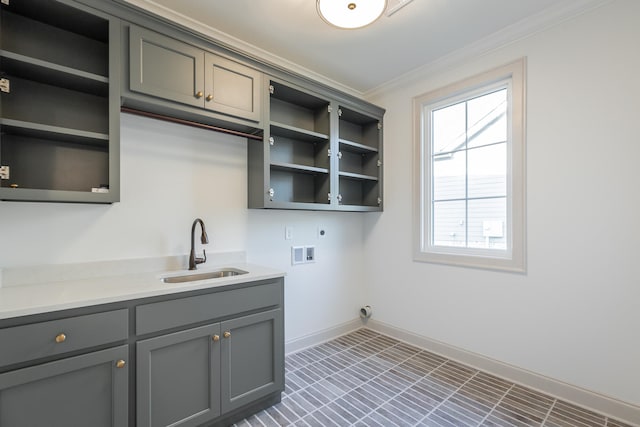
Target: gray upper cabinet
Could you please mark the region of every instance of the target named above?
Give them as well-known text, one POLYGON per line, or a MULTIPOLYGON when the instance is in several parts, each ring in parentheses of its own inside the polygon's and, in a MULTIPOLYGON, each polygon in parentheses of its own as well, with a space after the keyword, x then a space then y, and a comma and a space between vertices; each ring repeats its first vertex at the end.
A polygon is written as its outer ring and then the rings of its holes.
POLYGON ((131 90, 192 106, 204 107, 203 93, 204 89, 204 51, 171 38, 132 25, 130 29, 130 86, 131 90))
POLYGON ((120 23, 118 19, 71 1, 38 0, 2 2, 0 12, 0 137, 0 200, 45 201, 107 203, 119 201, 119 129, 120 23))
POLYGON ((209 118, 216 124, 223 124, 230 128, 236 127, 230 117, 252 122, 256 128, 261 121, 262 75, 260 71, 186 43, 131 24, 129 31, 129 89, 134 92, 196 108, 189 110, 168 104, 159 103, 152 98, 144 100, 135 99, 125 91, 125 105, 131 105, 136 108, 197 121, 207 120, 208 112, 215 114, 209 118))
POLYGON ((382 122, 384 110, 369 104, 338 99, 334 94, 312 91, 300 85, 271 77, 265 83, 269 101, 266 113, 265 136, 263 143, 250 144, 248 148, 248 164, 249 208, 257 208, 356 211, 382 211, 382 122))
POLYGON ((257 122, 261 122, 261 102, 262 74, 258 71, 214 54, 205 53, 205 108, 230 115, 244 118, 257 122))

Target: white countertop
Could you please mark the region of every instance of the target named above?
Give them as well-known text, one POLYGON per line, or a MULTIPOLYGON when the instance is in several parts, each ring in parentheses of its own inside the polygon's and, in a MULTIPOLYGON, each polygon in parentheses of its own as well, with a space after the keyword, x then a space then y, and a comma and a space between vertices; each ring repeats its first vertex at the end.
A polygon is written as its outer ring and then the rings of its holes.
POLYGON ((58 281, 53 280, 45 282, 0 287, 0 320, 15 317, 49 312, 128 300, 224 286, 240 283, 283 277, 284 272, 262 266, 240 262, 233 262, 222 265, 200 266, 196 271, 178 270, 147 272, 135 272, 97 277, 72 278, 58 281), (218 269, 220 267, 241 269, 249 273, 235 276, 173 284, 161 282, 162 277, 186 274, 195 274, 218 269))

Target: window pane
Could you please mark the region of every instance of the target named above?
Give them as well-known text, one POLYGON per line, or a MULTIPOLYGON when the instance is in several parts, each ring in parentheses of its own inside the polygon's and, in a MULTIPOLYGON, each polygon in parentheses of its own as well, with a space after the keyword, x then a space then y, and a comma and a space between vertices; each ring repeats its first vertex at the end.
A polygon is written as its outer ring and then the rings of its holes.
POLYGON ((506 196, 506 189, 507 162, 506 143, 494 145, 473 149, 467 151, 468 161, 468 198, 480 197, 506 196))
POLYGON ((468 101, 468 147, 474 147, 506 141, 507 137, 507 89, 502 90, 478 97, 468 101))
POLYGON ((463 247, 466 245, 465 206, 465 201, 456 201, 454 202, 434 202, 433 207, 433 237, 432 244, 435 246, 452 246, 463 247))
POLYGON ((475 200, 469 200, 468 205, 468 247, 473 248, 500 249, 507 250, 506 219, 506 198, 502 198, 475 200))
POLYGON ((466 150, 449 155, 436 156, 433 160, 433 200, 445 200, 466 198, 466 150))
POLYGON ((466 133, 465 102, 446 107, 438 110, 434 110, 432 114, 432 152, 434 155, 439 153, 452 151, 464 145, 466 141, 466 133))

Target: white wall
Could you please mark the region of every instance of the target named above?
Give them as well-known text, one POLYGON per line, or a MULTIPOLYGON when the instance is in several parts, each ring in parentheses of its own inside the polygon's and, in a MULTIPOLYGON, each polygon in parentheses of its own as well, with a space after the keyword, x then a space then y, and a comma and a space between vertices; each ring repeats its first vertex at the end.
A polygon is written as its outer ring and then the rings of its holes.
POLYGON ((640 144, 638 124, 640 120, 640 52, 638 48, 640 4, 637 0, 618 0, 523 40, 519 41, 441 73, 411 77, 372 100, 388 109, 385 118, 385 213, 379 217, 365 217, 365 275, 369 303, 373 304, 377 321, 640 406, 640 334, 640 281, 639 277, 640 205, 640 144), (522 57, 528 57, 527 174, 528 272, 523 275, 412 262, 412 245, 412 97, 522 57))
POLYGON ((0 268, 46 264, 57 264, 189 254, 191 224, 197 216, 205 221, 210 241, 206 251, 215 259, 215 252, 246 251, 249 262, 286 270, 285 287, 286 308, 285 325, 287 342, 355 319, 361 303, 362 214, 271 211, 251 211, 247 210, 247 140, 218 133, 123 114, 121 128, 121 202, 111 205, 60 204, 0 202, 0 268), (291 244, 300 245, 316 244, 316 264, 292 267, 290 261, 291 244), (293 241, 284 241, 284 226, 294 226, 293 241), (327 236, 319 241, 317 237, 317 225, 327 227, 327 236))

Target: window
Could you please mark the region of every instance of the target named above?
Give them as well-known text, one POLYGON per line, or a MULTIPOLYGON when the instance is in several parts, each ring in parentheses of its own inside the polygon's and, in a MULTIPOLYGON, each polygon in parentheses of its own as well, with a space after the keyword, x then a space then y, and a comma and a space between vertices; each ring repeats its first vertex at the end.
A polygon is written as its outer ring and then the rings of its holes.
POLYGON ((524 88, 525 58, 513 63, 418 97, 414 99, 415 141, 415 166, 414 225, 415 239, 414 260, 421 261, 518 271, 525 271, 525 160, 525 92, 524 88))

